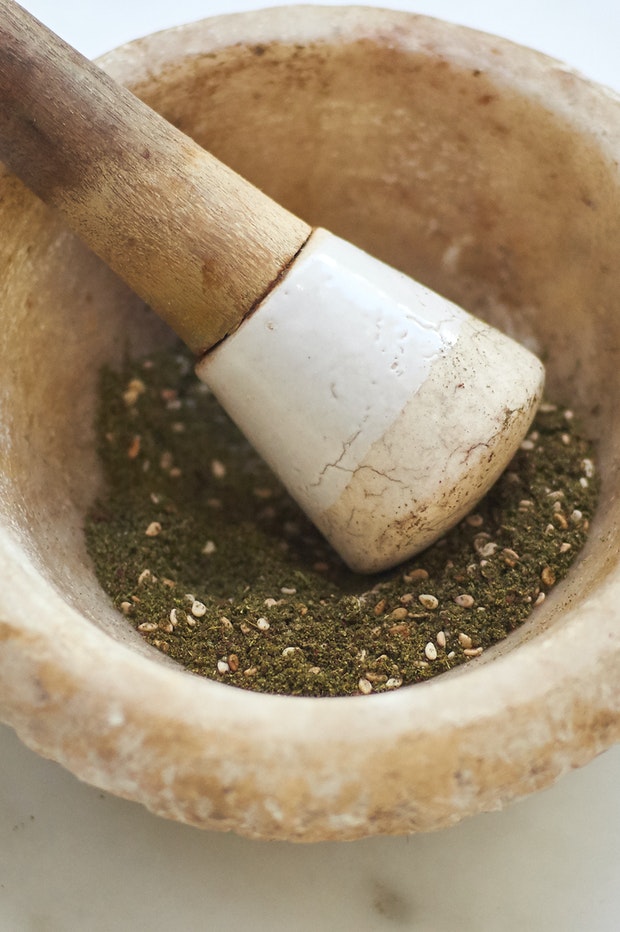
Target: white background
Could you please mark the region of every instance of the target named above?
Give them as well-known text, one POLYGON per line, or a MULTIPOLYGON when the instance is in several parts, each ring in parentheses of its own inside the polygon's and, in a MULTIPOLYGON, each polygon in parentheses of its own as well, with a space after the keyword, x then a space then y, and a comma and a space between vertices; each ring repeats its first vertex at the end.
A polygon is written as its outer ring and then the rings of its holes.
MULTIPOLYGON (((554 787, 498 813, 476 817, 455 828, 431 835, 306 846, 252 842, 233 836, 206 833, 154 817, 135 804, 109 797, 25 749, 9 729, 0 725, 0 932, 149 932, 209 930, 265 930, 303 932, 415 930, 419 932, 616 932, 620 927, 620 748, 615 748, 554 787)), ((384 5, 427 13, 503 35, 567 61, 591 77, 620 90, 620 4, 615 0, 440 0, 414 3, 385 0, 384 5)), ((218 13, 246 10, 275 4, 237 0, 25 0, 23 5, 90 57, 148 32, 218 13)))

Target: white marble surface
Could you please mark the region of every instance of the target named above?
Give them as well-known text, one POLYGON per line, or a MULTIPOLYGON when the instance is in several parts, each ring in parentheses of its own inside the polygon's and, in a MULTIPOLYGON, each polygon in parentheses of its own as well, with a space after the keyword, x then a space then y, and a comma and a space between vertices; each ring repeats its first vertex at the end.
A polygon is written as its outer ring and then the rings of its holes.
MULTIPOLYGON (((614 932, 620 927, 620 747, 614 748, 581 770, 568 775, 554 787, 498 813, 478 817, 449 830, 431 835, 302 846, 250 842, 234 836, 209 834, 153 817, 138 805, 115 799, 80 783, 60 767, 33 754, 18 741, 11 730, 0 725, 0 932, 102 932, 232 930, 322 930, 457 932, 614 932)), ((500 34, 565 60, 593 78, 620 90, 620 7, 615 0, 510 0, 437 0, 419 3, 387 1, 383 5, 431 14, 500 34)), ((214 14, 275 4, 238 0, 23 0, 23 5, 90 57, 150 31, 214 14)))

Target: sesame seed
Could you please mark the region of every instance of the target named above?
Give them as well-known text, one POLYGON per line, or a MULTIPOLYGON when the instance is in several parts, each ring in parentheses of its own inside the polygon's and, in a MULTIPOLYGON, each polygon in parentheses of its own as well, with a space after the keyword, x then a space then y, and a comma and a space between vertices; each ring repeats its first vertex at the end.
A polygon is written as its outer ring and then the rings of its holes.
POLYGON ((128 407, 133 406, 137 401, 140 395, 143 394, 146 389, 144 382, 140 379, 134 378, 128 384, 127 388, 122 397, 125 403, 128 407))
POLYGON ((207 541, 202 549, 202 553, 206 555, 211 555, 216 552, 217 547, 215 543, 211 540, 207 541))
POLYGON ((140 435, 135 435, 132 439, 127 451, 127 455, 129 459, 135 459, 139 455, 141 446, 141 439, 140 435))
POLYGON ((419 595, 418 600, 423 607, 430 610, 435 610, 439 604, 438 600, 433 594, 424 593, 419 595))
POLYGON ((409 574, 404 574, 403 578, 404 582, 409 583, 421 581, 425 580, 429 578, 429 574, 425 569, 421 568, 417 568, 408 573, 409 574))
POLYGON ((474 513, 466 516, 466 522, 469 526, 474 527, 480 527, 484 523, 484 519, 480 514, 474 513))
POLYGON ((297 592, 296 588, 290 587, 282 587, 280 591, 281 591, 282 594, 287 595, 293 595, 297 592))
POLYGON ((471 608, 474 604, 475 600, 471 595, 466 593, 463 593, 458 595, 454 598, 454 602, 460 607, 465 608, 471 608))
POLYGON ((402 686, 402 678, 398 677, 389 677, 385 683, 385 687, 388 689, 396 689, 402 686))
POLYGON ((230 672, 230 668, 228 662, 225 660, 219 660, 217 663, 217 669, 218 673, 223 674, 230 672))
POLYGON ((463 652, 466 657, 470 658, 478 656, 483 652, 483 647, 478 647, 476 648, 464 648, 463 652))
POLYGON ((473 541, 474 549, 479 556, 487 557, 493 554, 497 548, 497 545, 492 542, 491 537, 488 533, 483 532, 476 535, 473 541), (487 548, 491 548, 489 553, 487 548))
POLYGON ((211 471, 213 476, 217 479, 221 479, 225 477, 227 473, 226 465, 218 459, 214 459, 211 463, 211 471))
POLYGON ((470 636, 462 632, 460 632, 458 636, 458 640, 460 645, 465 649, 471 649, 472 645, 472 640, 470 636))
POLYGON ((387 675, 378 673, 371 671, 365 672, 365 677, 372 685, 378 684, 383 685, 387 680, 387 675))
POLYGON ((156 622, 143 622, 137 626, 137 630, 148 633, 157 630, 159 626, 156 622))
POLYGON ((435 645, 431 640, 425 645, 424 652, 426 657, 429 661, 433 661, 437 659, 437 649, 435 645))
POLYGON ((555 584, 556 578, 554 571, 549 566, 545 566, 542 571, 540 577, 544 585, 548 586, 552 586, 555 584))
POLYGON ((389 618, 396 621, 405 619, 409 613, 405 607, 397 607, 390 613, 389 618))
POLYGON ((516 566, 520 559, 519 555, 511 548, 504 548, 502 551, 502 555, 503 561, 507 566, 512 567, 516 566))
POLYGON ((269 629, 270 625, 268 620, 263 617, 257 618, 256 626, 261 630, 265 631, 269 629))
POLYGON ((152 521, 148 526, 145 531, 145 535, 149 537, 153 537, 157 536, 161 533, 162 529, 162 525, 157 521, 152 521))
POLYGON ((440 648, 445 649, 447 642, 446 635, 443 630, 437 633, 436 638, 437 643, 440 648))
POLYGON ((203 617, 206 613, 207 609, 205 604, 197 600, 194 600, 191 606, 191 612, 194 617, 198 618, 203 617))
POLYGON ((370 681, 364 677, 361 677, 358 682, 358 686, 359 692, 365 695, 372 693, 373 688, 370 681))
POLYGON ((593 461, 589 458, 584 458, 581 465, 585 475, 588 478, 593 478, 595 471, 595 467, 593 461))

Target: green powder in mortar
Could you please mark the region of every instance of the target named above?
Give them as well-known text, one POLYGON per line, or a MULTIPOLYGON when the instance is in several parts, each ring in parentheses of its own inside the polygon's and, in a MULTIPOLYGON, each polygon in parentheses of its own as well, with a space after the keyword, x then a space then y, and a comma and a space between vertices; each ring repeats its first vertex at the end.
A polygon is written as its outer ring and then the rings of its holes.
POLYGON ((590 443, 581 434, 570 410, 543 403, 528 437, 498 483, 469 516, 428 550, 391 571, 365 578, 348 570, 244 439, 203 384, 196 380, 189 352, 176 346, 138 361, 127 361, 121 372, 103 371, 98 433, 107 491, 87 516, 86 539, 102 587, 144 639, 194 673, 235 686, 265 692, 319 697, 382 692, 423 681, 472 659, 520 625, 566 573, 584 543, 597 498, 598 482, 590 443))

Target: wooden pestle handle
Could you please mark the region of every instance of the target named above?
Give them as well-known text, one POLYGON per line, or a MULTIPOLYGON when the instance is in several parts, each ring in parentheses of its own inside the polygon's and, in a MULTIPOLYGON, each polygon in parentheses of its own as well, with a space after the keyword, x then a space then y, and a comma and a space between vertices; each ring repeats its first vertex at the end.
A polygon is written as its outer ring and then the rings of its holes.
POLYGON ((11 0, 0 0, 0 159, 48 204, 60 210, 76 233, 177 331, 194 352, 202 353, 230 333, 273 285, 301 248, 312 229, 233 172, 87 60, 11 0))

